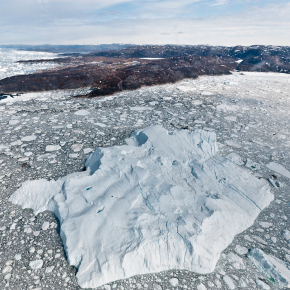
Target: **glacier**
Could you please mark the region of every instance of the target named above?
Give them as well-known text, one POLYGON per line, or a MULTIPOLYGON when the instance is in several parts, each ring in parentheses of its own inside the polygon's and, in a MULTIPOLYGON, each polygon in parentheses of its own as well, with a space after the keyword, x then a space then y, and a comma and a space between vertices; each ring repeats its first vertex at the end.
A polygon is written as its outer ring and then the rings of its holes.
POLYGON ((80 286, 86 288, 94 288, 113 281, 130 277, 139 274, 153 273, 171 269, 184 269, 203 274, 209 273, 213 271, 221 253, 232 241, 235 235, 250 227, 258 215, 274 198, 269 185, 264 179, 258 179, 247 170, 237 165, 230 160, 219 156, 215 132, 202 130, 184 130, 168 131, 160 126, 152 126, 135 132, 126 140, 127 145, 96 149, 86 160, 86 171, 73 173, 57 180, 41 180, 27 181, 8 199, 13 203, 33 210, 35 214, 48 210, 53 211, 60 222, 60 234, 69 264, 77 267, 77 279, 80 286))

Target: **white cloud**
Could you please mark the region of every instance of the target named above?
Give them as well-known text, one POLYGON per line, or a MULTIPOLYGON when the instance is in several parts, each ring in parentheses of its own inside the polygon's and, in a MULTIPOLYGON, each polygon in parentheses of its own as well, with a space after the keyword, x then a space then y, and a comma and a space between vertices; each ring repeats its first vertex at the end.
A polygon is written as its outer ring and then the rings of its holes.
POLYGON ((228 3, 228 0, 216 0, 215 3, 211 4, 214 6, 224 5, 228 3))
POLYGON ((97 11, 117 4, 122 4, 135 1, 133 0, 82 0, 29 0, 25 1, 21 0, 10 0, 8 1, 2 1, 0 12, 0 22, 8 24, 14 22, 19 24, 24 23, 32 23, 36 22, 45 23, 52 23, 55 19, 72 18, 81 18, 93 11, 97 11))
MULTIPOLYGON (((89 18, 86 9, 76 14, 74 10, 63 17, 62 13, 56 12, 57 16, 49 18, 49 25, 36 18, 37 26, 31 22, 22 22, 14 20, 8 24, 1 25, 1 16, 0 19, 1 30, 0 37, 0 44, 16 43, 37 44, 45 43, 60 44, 90 44, 113 43, 158 44, 199 44, 230 45, 245 44, 243 45, 259 44, 290 45, 290 3, 282 4, 268 5, 263 8, 256 7, 246 11, 240 11, 235 14, 226 14, 215 17, 206 17, 198 19, 179 19, 175 17, 159 19, 155 17, 142 18, 138 17, 129 19, 119 19, 102 21, 93 17, 89 18)), ((172 0, 167 0, 160 4, 155 3, 152 7, 171 7, 172 0)), ((182 0, 179 5, 187 5, 189 0, 182 0)), ((85 0, 89 2, 94 0, 85 0)))
POLYGON ((198 2, 202 1, 200 0, 168 0, 164 1, 154 1, 150 3, 150 9, 179 9, 184 7, 185 6, 198 2))

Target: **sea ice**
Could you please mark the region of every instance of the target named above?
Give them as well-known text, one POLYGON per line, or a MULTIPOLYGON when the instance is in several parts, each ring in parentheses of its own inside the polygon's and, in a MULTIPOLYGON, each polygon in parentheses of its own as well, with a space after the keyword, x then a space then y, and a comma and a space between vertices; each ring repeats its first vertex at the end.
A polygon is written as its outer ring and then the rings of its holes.
POLYGON ((269 169, 274 171, 288 178, 290 178, 290 173, 286 168, 279 164, 274 162, 270 162, 270 163, 266 165, 269 169))
POLYGON ((242 146, 234 141, 232 140, 226 140, 225 143, 226 145, 237 148, 242 148, 242 146))
POLYGON ((249 159, 247 159, 247 161, 245 165, 245 167, 250 168, 252 170, 256 170, 261 168, 260 164, 258 164, 255 162, 249 159))
POLYGON ((244 255, 248 253, 248 249, 242 246, 238 245, 236 245, 235 250, 236 253, 240 255, 244 255))
POLYGON ((287 263, 277 258, 270 255, 265 254, 261 249, 255 249, 257 248, 250 250, 250 254, 249 258, 259 270, 271 281, 281 287, 285 287, 290 288, 290 264, 287 263))
POLYGON ((224 281, 227 285, 230 290, 231 288, 231 290, 236 288, 234 283, 232 279, 227 275, 223 276, 223 279, 224 281))
POLYGON ((233 162, 238 165, 244 165, 244 161, 243 163, 242 159, 238 154, 234 153, 231 153, 227 155, 226 158, 231 160, 233 162))
POLYGON ((0 144, 0 152, 8 151, 9 149, 9 147, 5 145, 0 144))
POLYGON ((197 287, 197 290, 206 290, 208 289, 204 286, 205 285, 201 283, 201 285, 200 283, 197 287))
POLYGON ((224 118, 228 121, 231 121, 236 122, 237 120, 237 116, 227 116, 224 118))
POLYGON ((177 278, 173 278, 169 280, 170 284, 174 287, 178 286, 179 282, 177 278))
POLYGON ((255 280, 256 284, 261 288, 259 289, 267 290, 271 290, 270 286, 265 283, 259 279, 257 279, 255 280))
POLYGON ((218 111, 222 111, 227 112, 229 111, 232 112, 238 111, 239 107, 235 105, 230 105, 223 104, 219 105, 216 107, 218 111))
POLYGON ((232 253, 228 253, 226 257, 227 257, 227 259, 230 263, 235 269, 244 269, 245 267, 244 262, 243 264, 243 259, 238 256, 235 254, 231 252, 232 253))
POLYGON ((27 142, 36 140, 37 136, 33 135, 29 136, 26 136, 21 138, 21 141, 26 141, 27 142))
POLYGON ((215 133, 202 130, 189 131, 185 130, 170 132, 160 126, 153 126, 135 132, 126 141, 128 145, 97 149, 88 159, 86 163, 87 171, 74 173, 55 181, 38 180, 24 182, 20 188, 10 197, 10 201, 25 208, 32 208, 35 214, 47 210, 54 211, 60 222, 60 233, 69 262, 78 268, 77 277, 80 286, 86 288, 94 288, 107 283, 139 274, 151 273, 171 269, 185 269, 205 274, 213 271, 221 253, 232 241, 234 236, 252 225, 258 214, 274 199, 267 182, 254 176, 229 160, 218 155, 215 133))
POLYGON ((47 145, 46 148, 47 153, 48 152, 60 150, 62 148, 58 145, 47 145))
POLYGON ((137 111, 152 110, 152 108, 148 107, 143 106, 145 107, 143 107, 138 106, 134 107, 130 107, 130 110, 137 111))
POLYGON ((43 260, 39 260, 41 259, 33 261, 32 260, 29 264, 29 266, 33 269, 40 269, 43 265, 43 260))
POLYGON ((290 231, 286 230, 285 229, 282 233, 282 235, 286 242, 290 245, 290 231))
POLYGON ((73 114, 80 116, 85 116, 90 114, 91 113, 87 110, 79 110, 77 111, 73 114))

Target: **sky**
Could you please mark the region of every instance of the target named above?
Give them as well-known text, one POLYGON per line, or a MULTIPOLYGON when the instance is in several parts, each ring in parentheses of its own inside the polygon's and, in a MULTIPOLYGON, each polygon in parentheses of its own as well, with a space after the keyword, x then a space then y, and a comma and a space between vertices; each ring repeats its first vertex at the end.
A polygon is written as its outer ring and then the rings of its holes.
POLYGON ((290 45, 290 0, 174 0, 41 0, 0 0, 0 45, 9 44, 106 44, 114 43, 147 44, 186 44, 193 45, 198 44, 221 45, 231 46, 236 45, 253 45, 257 44, 272 45, 290 45))

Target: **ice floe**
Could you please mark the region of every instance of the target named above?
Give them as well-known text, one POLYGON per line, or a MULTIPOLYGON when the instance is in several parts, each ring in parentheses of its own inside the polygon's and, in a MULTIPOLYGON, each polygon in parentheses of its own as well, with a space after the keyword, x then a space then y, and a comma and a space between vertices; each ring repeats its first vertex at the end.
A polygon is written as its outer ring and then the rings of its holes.
POLYGON ((60 150, 62 148, 58 145, 47 145, 46 147, 46 151, 49 152, 60 150))
POLYGON ((227 155, 226 158, 229 159, 236 164, 242 166, 240 165, 244 165, 244 162, 243 162, 241 157, 237 154, 235 153, 231 153, 227 155))
MULTIPOLYGON (((24 182, 20 188, 10 197, 10 201, 25 208, 32 208, 35 214, 47 210, 53 211, 60 221, 60 233, 69 263, 78 268, 77 279, 81 287, 92 288, 120 279, 126 278, 138 274, 152 273, 170 269, 185 269, 205 274, 213 271, 221 253, 232 241, 234 236, 252 225, 258 214, 274 199, 267 182, 254 176, 227 159, 217 155, 216 133, 202 130, 189 131, 185 130, 170 132, 160 126, 153 126, 135 132, 126 141, 128 145, 103 148, 98 148, 88 159, 86 163, 87 171, 74 173, 55 181, 40 180, 24 182)), ((233 254, 227 258, 242 269, 243 265, 238 256, 233 254)), ((227 284, 233 287, 231 279, 225 279, 227 284)))
POLYGON ((290 245, 290 231, 288 230, 284 230, 282 233, 282 235, 286 242, 290 245))
POLYGON ((227 259, 232 266, 236 269, 245 269, 245 266, 243 262, 243 261, 244 260, 235 254, 231 252, 230 253, 226 255, 227 259))
POLYGON ((85 116, 90 114, 91 113, 87 110, 79 110, 77 111, 73 114, 80 116, 85 116))
POLYGON ((259 249, 255 248, 255 249, 250 250, 250 254, 249 258, 254 264, 270 281, 274 283, 280 287, 285 287, 290 288, 290 264, 287 263, 273 256, 265 254, 261 249, 259 249))
POLYGON ((270 163, 266 165, 269 169, 274 171, 288 178, 290 178, 290 173, 286 168, 279 164, 274 162, 270 162, 270 163))

